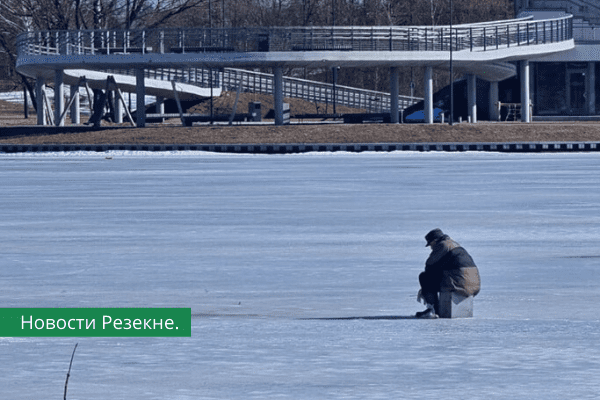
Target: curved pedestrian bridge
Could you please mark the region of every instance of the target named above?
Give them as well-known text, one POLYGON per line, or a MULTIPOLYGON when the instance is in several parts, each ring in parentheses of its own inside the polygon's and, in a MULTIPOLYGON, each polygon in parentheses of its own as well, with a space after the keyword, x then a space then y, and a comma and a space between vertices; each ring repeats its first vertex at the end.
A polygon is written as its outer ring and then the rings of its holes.
MULTIPOLYGON (((178 28, 143 30, 38 31, 21 33, 17 41, 18 52, 17 65, 19 72, 42 81, 52 79, 61 85, 64 80, 64 70, 78 69, 82 70, 135 69, 137 82, 136 94, 145 95, 144 71, 149 69, 198 67, 207 68, 242 68, 273 67, 276 124, 282 122, 282 67, 392 67, 391 99, 398 96, 397 66, 426 66, 425 97, 426 121, 430 122, 428 109, 432 109, 431 68, 447 68, 451 60, 457 70, 495 83, 516 75, 516 66, 510 62, 568 50, 574 48, 572 15, 557 18, 542 20, 528 18, 463 25, 430 27, 420 26, 410 27, 326 27, 178 28)), ((391 101, 392 122, 397 122, 398 101, 391 101)), ((138 125, 144 126, 144 116, 138 115, 138 125)))

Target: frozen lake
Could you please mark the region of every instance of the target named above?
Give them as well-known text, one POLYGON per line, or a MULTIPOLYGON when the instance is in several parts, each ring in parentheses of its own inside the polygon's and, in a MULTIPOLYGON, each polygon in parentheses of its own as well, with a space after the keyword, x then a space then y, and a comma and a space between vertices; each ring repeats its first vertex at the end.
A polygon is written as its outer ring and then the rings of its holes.
POLYGON ((0 338, 0 399, 62 399, 67 369, 74 344, 79 342, 68 387, 69 400, 122 399, 365 399, 508 399, 596 399, 600 386, 600 154, 390 153, 271 155, 236 155, 201 153, 109 153, 0 154, 2 193, 0 197, 0 307, 192 307, 192 338, 0 338), (474 318, 461 320, 390 319, 385 316, 410 316, 424 307, 416 302, 417 277, 428 254, 423 235, 438 226, 466 248, 480 268, 483 289, 474 304, 474 318), (380 316, 372 319, 335 320, 330 318, 380 316))

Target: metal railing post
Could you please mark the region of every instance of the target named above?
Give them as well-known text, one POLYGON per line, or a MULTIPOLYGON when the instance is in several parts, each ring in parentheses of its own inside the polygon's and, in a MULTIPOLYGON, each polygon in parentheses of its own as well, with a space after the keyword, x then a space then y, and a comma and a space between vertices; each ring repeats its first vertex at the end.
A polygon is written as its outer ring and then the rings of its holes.
POLYGON ((335 50, 335 29, 337 28, 333 27, 332 26, 331 33, 332 49, 333 50, 335 50))
POLYGON ((458 43, 459 37, 458 39, 459 33, 459 29, 457 28, 453 28, 454 32, 451 33, 451 37, 454 38, 453 47, 453 49, 454 51, 459 50, 458 43))
POLYGON ((483 30, 483 37, 484 47, 484 51, 488 50, 487 49, 487 40, 486 27, 484 27, 483 30))
POLYGON ((543 24, 543 44, 546 44, 546 21, 544 21, 543 24))
POLYGON ((371 27, 371 51, 375 51, 376 49, 376 44, 374 36, 374 29, 375 28, 371 27))
POLYGON ((499 38, 498 33, 499 35, 498 26, 496 26, 495 29, 496 48, 497 49, 499 49, 499 38))
POLYGON ((571 19, 568 20, 569 28, 569 39, 573 39, 573 20, 571 19))
POLYGON ((470 50, 472 53, 473 49, 473 28, 471 27, 469 28, 470 44, 470 50))

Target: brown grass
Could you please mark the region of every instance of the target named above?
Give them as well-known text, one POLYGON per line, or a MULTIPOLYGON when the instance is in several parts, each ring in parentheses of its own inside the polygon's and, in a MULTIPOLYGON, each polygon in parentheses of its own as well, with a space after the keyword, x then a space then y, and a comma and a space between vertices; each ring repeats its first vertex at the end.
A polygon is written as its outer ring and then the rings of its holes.
POLYGON ((0 101, 0 143, 5 144, 207 144, 220 143, 224 144, 253 143, 412 143, 435 142, 529 142, 552 141, 600 141, 600 123, 575 122, 571 123, 488 123, 447 125, 399 124, 308 124, 283 126, 265 125, 225 125, 182 127, 176 119, 170 124, 152 124, 145 128, 134 128, 127 125, 106 124, 100 129, 96 130, 86 127, 36 127, 33 110, 29 119, 23 119, 23 106, 0 101))

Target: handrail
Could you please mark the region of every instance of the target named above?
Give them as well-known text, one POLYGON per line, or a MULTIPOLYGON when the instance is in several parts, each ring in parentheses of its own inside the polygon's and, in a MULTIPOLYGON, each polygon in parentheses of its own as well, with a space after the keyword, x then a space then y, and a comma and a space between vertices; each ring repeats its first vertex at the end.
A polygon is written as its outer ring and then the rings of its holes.
MULTIPOLYGON (((388 112, 391 108, 391 97, 390 93, 376 91, 340 85, 336 85, 334 95, 334 88, 332 84, 290 77, 283 77, 283 97, 298 98, 314 103, 333 104, 334 100, 336 104, 358 109, 363 109, 369 112, 388 112)), ((274 78, 273 74, 264 73, 232 68, 225 68, 223 72, 223 90, 235 91, 240 84, 243 91, 264 94, 273 94, 274 88, 274 78)), ((400 109, 404 109, 422 100, 422 98, 399 95, 398 100, 400 109)))
POLYGON ((191 53, 333 51, 449 51, 451 36, 453 39, 453 51, 486 51, 515 46, 532 45, 561 42, 573 39, 573 24, 571 15, 546 20, 522 20, 502 21, 498 23, 461 25, 452 28, 452 36, 449 27, 404 27, 388 26, 367 27, 361 26, 339 27, 277 27, 265 28, 259 27, 237 28, 173 28, 142 30, 104 30, 38 31, 21 33, 17 38, 17 56, 52 55, 103 55, 141 53, 191 53))
POLYGON ((480 26, 489 25, 502 24, 520 22, 526 21, 533 20, 533 15, 527 15, 527 16, 516 18, 504 20, 487 21, 471 23, 466 23, 455 25, 453 26, 458 27, 480 26))
MULTIPOLYGON (((187 67, 185 68, 151 68, 145 69, 145 78, 185 83, 204 88, 214 87, 227 91, 234 91, 241 85, 241 90, 260 94, 273 94, 274 88, 274 74, 265 73, 233 68, 213 69, 187 67)), ((369 112, 389 112, 391 105, 391 94, 367 89, 336 85, 334 95, 333 84, 291 77, 283 77, 283 97, 302 99, 313 103, 332 104, 335 100, 335 104, 358 109, 363 109, 369 112)), ((399 108, 404 109, 424 99, 423 98, 398 95, 399 108)), ((105 73, 131 76, 135 76, 135 70, 121 69, 107 69, 105 73)))

